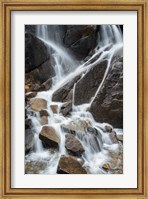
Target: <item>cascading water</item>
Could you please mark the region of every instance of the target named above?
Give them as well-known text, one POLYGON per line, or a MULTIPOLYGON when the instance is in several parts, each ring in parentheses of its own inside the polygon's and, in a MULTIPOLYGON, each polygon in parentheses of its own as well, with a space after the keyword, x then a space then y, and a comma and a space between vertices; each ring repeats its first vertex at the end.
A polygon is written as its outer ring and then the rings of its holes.
MULTIPOLYGON (((62 127, 67 125, 69 125, 76 130, 76 137, 82 145, 85 151, 80 158, 83 162, 83 166, 87 171, 87 173, 97 174, 102 173, 106 173, 106 170, 102 169, 102 165, 107 162, 110 162, 112 158, 111 157, 112 154, 119 154, 122 150, 122 145, 119 143, 114 144, 108 135, 105 131, 106 123, 99 123, 95 121, 92 115, 88 110, 103 85, 106 78, 111 68, 111 63, 114 57, 114 56, 121 55, 122 57, 122 50, 123 46, 122 35, 120 28, 116 25, 100 25, 100 34, 98 37, 98 44, 95 49, 93 54, 87 61, 82 64, 76 62, 67 50, 61 44, 59 36, 54 34, 55 32, 54 27, 49 29, 48 25, 37 25, 37 35, 49 48, 49 54, 53 57, 54 61, 54 66, 56 75, 53 79, 53 83, 52 87, 49 91, 43 92, 38 92, 37 98, 42 98, 48 101, 48 111, 49 115, 47 124, 55 128, 57 133, 60 138, 59 150, 53 152, 48 149, 43 148, 42 144, 39 138, 39 134, 43 126, 39 122, 39 116, 29 116, 33 120, 34 130, 34 134, 35 146, 34 151, 26 155, 26 161, 45 161, 47 165, 45 169, 41 169, 39 173, 55 174, 57 171, 58 163, 61 155, 68 155, 65 146, 65 137, 66 133, 62 127), (90 103, 77 106, 75 104, 75 89, 76 83, 74 84, 72 102, 72 108, 71 115, 65 118, 60 112, 61 106, 64 104, 61 102, 56 102, 52 101, 52 96, 55 91, 62 85, 70 80, 79 74, 83 73, 82 78, 91 68, 99 63, 105 59, 108 61, 107 67, 103 78, 95 94, 91 99, 90 103), (51 105, 56 105, 57 109, 56 114, 52 112, 51 105), (48 32, 52 35, 56 35, 54 37, 50 36, 48 32), (78 68, 76 66, 79 64, 78 68)), ((121 162, 117 161, 112 162, 114 163, 110 163, 110 167, 113 168, 117 167, 121 162)), ((122 130, 115 129, 117 133, 122 134, 122 130)))

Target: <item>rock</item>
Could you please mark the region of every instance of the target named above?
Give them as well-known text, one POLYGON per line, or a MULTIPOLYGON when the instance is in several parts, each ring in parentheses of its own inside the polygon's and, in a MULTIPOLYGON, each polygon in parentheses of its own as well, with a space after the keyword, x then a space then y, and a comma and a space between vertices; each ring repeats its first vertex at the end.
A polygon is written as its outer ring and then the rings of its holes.
POLYGON ((71 91, 73 88, 75 83, 80 79, 81 75, 80 73, 79 75, 78 75, 68 82, 66 83, 61 87, 53 93, 53 96, 52 101, 55 101, 66 102, 69 97, 70 96, 72 91, 71 91))
POLYGON ((40 119, 40 121, 41 125, 45 125, 48 124, 48 117, 46 116, 42 116, 40 119))
POLYGON ((110 164, 108 163, 104 163, 106 164, 103 164, 102 168, 106 170, 109 170, 110 168, 110 164))
POLYGON ((42 110, 38 113, 40 113, 40 117, 45 116, 47 116, 48 118, 49 114, 47 111, 48 110, 42 110))
POLYGON ((113 63, 111 68, 100 91, 92 103, 89 111, 91 112, 94 118, 97 122, 106 122, 110 124, 115 128, 123 128, 123 64, 122 59, 117 59, 119 60, 114 63, 113 63))
POLYGON ((77 58, 78 59, 84 59, 95 46, 96 45, 97 31, 97 26, 95 25, 69 25, 68 24, 67 29, 63 42, 63 43, 67 48, 71 50, 71 51, 77 58))
POLYGON ((37 28, 37 26, 35 25, 25 25, 25 32, 33 34, 36 34, 37 28))
POLYGON ((58 105, 54 104, 56 105, 50 105, 50 107, 53 113, 58 113, 58 105))
POLYGON ((45 99, 39 98, 34 98, 30 99, 29 103, 31 107, 32 110, 37 111, 41 111, 43 109, 47 109, 47 101, 45 99))
POLYGON ((67 124, 62 124, 63 131, 64 129, 66 133, 67 132, 74 134, 77 132, 81 132, 82 134, 86 134, 86 131, 85 130, 88 125, 89 125, 87 120, 76 119, 75 121, 71 121, 67 124))
POLYGON ((57 173, 60 174, 87 174, 86 170, 82 167, 80 163, 74 158, 70 156, 66 156, 62 155, 59 161, 59 163, 57 173))
POLYGON ((25 80, 26 84, 30 85, 29 87, 29 91, 42 91, 50 89, 50 88, 52 84, 52 77, 55 76, 55 72, 53 67, 52 66, 50 59, 49 59, 43 63, 39 66, 31 71, 25 74, 25 80))
POLYGON ((25 85, 25 93, 29 92, 30 88, 29 85, 25 85))
POLYGON ((25 95, 26 98, 27 96, 27 100, 28 99, 36 97, 37 93, 38 92, 32 92, 30 93, 25 95))
POLYGON ((116 134, 117 139, 122 142, 123 142, 123 135, 119 134, 116 134))
POLYGON ((111 132, 110 134, 109 132, 109 137, 112 143, 118 143, 118 140, 115 132, 111 132))
POLYGON ((32 127, 32 121, 29 117, 28 119, 25 119, 25 129, 31 129, 32 127))
POLYGON ((25 154, 29 153, 29 151, 33 148, 34 144, 34 135, 30 129, 25 129, 25 154))
POLYGON ((103 128, 105 128, 105 132, 107 132, 111 133, 113 129, 112 126, 108 125, 104 125, 106 126, 103 128))
POLYGON ((41 91, 46 91, 50 89, 52 85, 52 78, 49 79, 42 84, 41 85, 38 90, 41 91))
POLYGON ((48 165, 46 162, 41 162, 39 161, 35 162, 37 161, 32 161, 30 162, 26 162, 25 165, 25 174, 39 174, 40 172, 45 170, 48 165))
POLYGON ((27 73, 41 65, 43 63, 48 59, 49 59, 48 47, 46 46, 44 42, 39 39, 34 35, 26 32, 25 35, 25 72, 27 73))
POLYGON ((67 134, 66 137, 65 144, 65 148, 72 154, 76 156, 81 156, 81 154, 85 151, 81 143, 75 136, 71 134, 67 134))
POLYGON ((72 101, 67 101, 69 102, 64 103, 61 108, 60 112, 65 116, 67 116, 72 110, 72 101))
POLYGON ((76 85, 75 90, 75 99, 74 101, 75 105, 80 105, 85 103, 89 103, 91 100, 91 99, 95 94, 100 84, 101 83, 104 76, 105 71, 107 66, 107 62, 106 60, 93 67, 85 74, 83 78, 80 79, 76 85))
POLYGON ((39 138, 46 144, 50 147, 54 147, 58 148, 59 147, 60 139, 56 132, 54 128, 50 126, 43 126, 41 131, 39 135, 39 138))

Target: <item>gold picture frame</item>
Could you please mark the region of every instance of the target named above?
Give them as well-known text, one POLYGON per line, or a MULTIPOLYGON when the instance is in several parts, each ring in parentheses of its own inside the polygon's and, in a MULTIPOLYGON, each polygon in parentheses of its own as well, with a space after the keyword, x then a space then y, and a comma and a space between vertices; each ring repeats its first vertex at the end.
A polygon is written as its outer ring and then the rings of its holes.
POLYGON ((107 198, 137 198, 141 199, 148 198, 148 148, 145 143, 148 143, 148 119, 147 114, 148 108, 147 104, 148 98, 147 85, 148 87, 148 60, 147 56, 148 50, 148 39, 146 38, 148 34, 147 27, 147 20, 148 4, 147 0, 142 1, 132 0, 134 1, 126 0, 114 1, 104 0, 71 0, 53 0, 1 0, 0 5, 1 22, 0 31, 0 81, 0 121, 0 198, 21 198, 25 197, 29 199, 33 198, 46 198, 65 199, 72 198, 107 198), (41 11, 50 10, 87 10, 130 11, 137 11, 138 21, 138 155, 138 188, 132 189, 68 189, 12 189, 10 185, 11 168, 10 143, 11 137, 10 112, 11 108, 10 83, 11 79, 10 72, 10 29, 11 11, 15 10, 25 11, 28 10, 37 10, 41 11))

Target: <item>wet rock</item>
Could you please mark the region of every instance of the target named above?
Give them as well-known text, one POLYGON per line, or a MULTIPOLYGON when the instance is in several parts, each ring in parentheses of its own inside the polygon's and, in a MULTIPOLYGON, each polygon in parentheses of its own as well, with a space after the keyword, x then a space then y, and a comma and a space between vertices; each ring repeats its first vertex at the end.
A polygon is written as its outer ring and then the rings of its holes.
POLYGON ((105 128, 105 132, 107 132, 111 133, 113 129, 112 126, 108 125, 105 125, 104 130, 105 128))
POLYGON ((48 117, 46 116, 42 116, 40 119, 40 121, 41 125, 45 125, 48 124, 48 117))
POLYGON ((36 97, 37 93, 38 92, 31 92, 26 95, 24 96, 28 98, 27 99, 33 98, 36 97))
POLYGON ((30 88, 30 86, 26 84, 25 87, 25 93, 29 92, 30 88))
POLYGON ((32 121, 29 117, 28 119, 25 119, 25 129, 31 129, 32 127, 32 121))
POLYGON ((41 65, 43 63, 49 58, 48 47, 39 39, 34 35, 26 32, 25 35, 25 72, 29 72, 34 69, 41 65))
POLYGON ((42 171, 44 171, 47 167, 47 163, 45 162, 41 162, 39 161, 35 162, 37 161, 33 161, 29 162, 26 162, 25 165, 25 174, 38 174, 42 171))
POLYGON ((115 132, 111 132, 110 134, 109 132, 109 137, 112 143, 118 143, 118 140, 115 132))
POLYGON ((55 74, 54 68, 53 68, 50 60, 48 60, 43 63, 37 68, 33 69, 33 70, 25 74, 25 82, 28 86, 29 84, 29 91, 44 91, 50 89, 50 88, 52 84, 52 77, 56 75, 55 74))
POLYGON ((119 134, 116 134, 117 139, 122 142, 123 142, 123 135, 119 134))
POLYGON ((30 99, 29 103, 32 110, 37 111, 41 111, 43 109, 47 109, 47 101, 45 99, 39 98, 33 98, 31 99, 30 99))
POLYGON ((41 131, 39 135, 39 137, 44 143, 50 147, 54 147, 58 148, 59 147, 60 139, 56 132, 56 131, 53 127, 49 126, 43 126, 41 131))
POLYGON ((78 75, 68 82, 66 83, 61 87, 53 93, 53 97, 52 100, 55 101, 66 102, 67 100, 68 97, 69 99, 69 95, 70 95, 72 91, 71 91, 73 88, 75 83, 80 79, 81 75, 80 73, 79 75, 78 75))
POLYGON ((49 114, 47 111, 48 110, 42 110, 38 113, 40 113, 40 117, 45 116, 47 116, 48 118, 49 114))
POLYGON ((99 86, 102 81, 107 65, 107 61, 104 61, 93 67, 85 74, 83 78, 80 79, 76 85, 75 90, 75 99, 74 101, 75 105, 81 105, 79 104, 89 103, 91 99, 95 94, 99 86))
POLYGON ((66 137, 65 144, 65 148, 73 155, 77 156, 81 156, 81 154, 85 151, 81 143, 75 136, 71 134, 67 134, 66 137))
POLYGON ((46 91, 50 89, 52 85, 52 78, 49 79, 42 84, 41 85, 38 89, 38 91, 46 91))
POLYGON ((60 112, 65 116, 66 116, 71 112, 72 108, 72 101, 67 101, 69 102, 64 103, 61 108, 60 112))
POLYGON ((109 170, 110 168, 110 164, 108 163, 104 163, 106 164, 103 164, 102 168, 106 170, 109 170))
POLYGON ((95 46, 96 44, 97 39, 96 41, 97 34, 96 36, 97 26, 93 25, 83 25, 79 26, 75 25, 68 25, 67 28, 67 30, 64 38, 63 43, 67 48, 71 50, 71 51, 77 58, 78 59, 84 59, 95 46))
POLYGON ((86 134, 85 128, 89 125, 89 124, 88 120, 86 120, 76 119, 75 121, 71 121, 67 124, 62 124, 62 128, 67 132, 74 134, 77 132, 81 132, 82 134, 86 134))
POLYGON ((34 135, 31 130, 32 129, 25 129, 25 154, 29 153, 29 151, 33 148, 34 144, 34 135))
POLYGON ((87 174, 87 172, 86 171, 76 159, 70 156, 63 156, 65 155, 61 156, 58 167, 57 173, 60 174, 87 174))
POLYGON ((50 107, 53 113, 58 113, 58 105, 50 105, 50 107))
POLYGON ((102 87, 100 90, 100 91, 94 100, 89 111, 91 112, 95 120, 99 122, 106 122, 110 124, 114 127, 119 128, 123 128, 123 64, 122 59, 118 59, 112 66, 102 87))

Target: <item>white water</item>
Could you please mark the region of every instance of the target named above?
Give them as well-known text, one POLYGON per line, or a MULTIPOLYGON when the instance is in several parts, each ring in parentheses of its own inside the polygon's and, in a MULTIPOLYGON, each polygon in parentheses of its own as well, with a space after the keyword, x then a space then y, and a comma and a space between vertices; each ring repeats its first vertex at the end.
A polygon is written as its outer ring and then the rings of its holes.
MULTIPOLYGON (((77 139, 81 142, 84 148, 85 152, 83 153, 81 158, 84 162, 83 167, 86 168, 88 173, 106 173, 106 170, 102 169, 103 164, 110 161, 111 168, 116 168, 120 164, 119 159, 113 166, 112 162, 111 153, 117 154, 122 151, 122 147, 120 143, 113 144, 108 134, 105 129, 105 123, 101 124, 96 122, 91 114, 86 110, 90 106, 93 101, 98 94, 104 82, 107 75, 110 70, 112 58, 116 55, 122 56, 122 52, 123 44, 121 31, 119 30, 118 26, 114 25, 101 25, 99 38, 98 43, 94 51, 94 54, 85 62, 81 65, 78 61, 74 61, 74 59, 67 50, 63 47, 59 41, 59 37, 52 38, 51 41, 50 35, 46 34, 49 32, 47 25, 38 25, 37 28, 37 35, 49 48, 49 52, 54 60, 54 66, 56 75, 53 80, 52 88, 48 91, 44 92, 39 92, 36 97, 46 99, 48 103, 48 113, 49 111, 48 125, 54 127, 61 141, 60 142, 59 151, 52 153, 48 150, 44 149, 40 140, 38 136, 42 128, 40 121, 39 115, 35 116, 37 117, 29 116, 33 121, 34 127, 35 147, 33 152, 26 156, 26 161, 45 161, 49 164, 46 169, 40 171, 40 173, 55 174, 57 170, 58 164, 59 159, 62 154, 68 155, 68 154, 65 148, 65 133, 60 126, 64 124, 66 125, 73 124, 78 130, 76 134, 77 139), (72 79, 79 74, 83 72, 82 78, 92 66, 93 67, 105 59, 108 61, 107 67, 104 76, 100 85, 98 85, 98 88, 95 94, 91 99, 90 103, 76 106, 74 102, 75 98, 75 83, 73 88, 72 109, 71 116, 65 117, 60 113, 60 109, 63 103, 59 102, 52 102, 52 94, 59 88, 64 84, 72 79), (87 127, 91 127, 99 132, 97 135, 92 134, 86 131, 87 127), (50 105, 55 104, 59 107, 57 113, 53 113, 50 106, 50 105)), ((117 129, 116 128, 116 132, 122 134, 121 130, 117 129)), ((51 33, 51 34, 55 34, 53 28, 51 33)))

